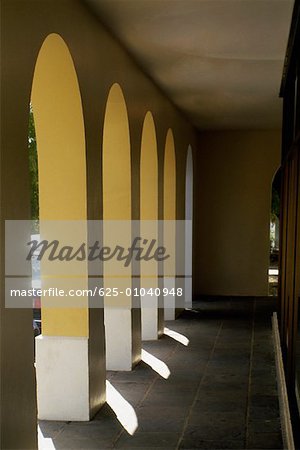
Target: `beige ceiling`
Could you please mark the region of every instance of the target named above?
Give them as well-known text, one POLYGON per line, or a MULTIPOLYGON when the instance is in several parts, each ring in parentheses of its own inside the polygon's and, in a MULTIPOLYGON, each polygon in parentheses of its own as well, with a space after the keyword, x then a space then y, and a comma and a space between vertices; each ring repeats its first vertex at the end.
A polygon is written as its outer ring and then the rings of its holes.
POLYGON ((293 0, 86 0, 100 19, 119 39, 144 69, 169 97, 190 119, 200 129, 259 129, 280 127, 281 118, 281 101, 278 97, 282 71, 293 5, 293 0))

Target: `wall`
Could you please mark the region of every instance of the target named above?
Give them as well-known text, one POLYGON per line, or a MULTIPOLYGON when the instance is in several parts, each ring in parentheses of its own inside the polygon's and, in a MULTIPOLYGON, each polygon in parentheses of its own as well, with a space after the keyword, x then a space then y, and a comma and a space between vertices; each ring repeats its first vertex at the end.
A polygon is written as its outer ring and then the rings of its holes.
POLYGON ((273 177, 280 163, 280 151, 281 137, 279 131, 228 131, 224 132, 205 132, 200 135, 200 147, 196 155, 195 181, 196 185, 194 253, 194 295, 231 295, 253 296, 268 295, 268 281, 267 276, 269 257, 269 218, 271 202, 271 187, 273 177))

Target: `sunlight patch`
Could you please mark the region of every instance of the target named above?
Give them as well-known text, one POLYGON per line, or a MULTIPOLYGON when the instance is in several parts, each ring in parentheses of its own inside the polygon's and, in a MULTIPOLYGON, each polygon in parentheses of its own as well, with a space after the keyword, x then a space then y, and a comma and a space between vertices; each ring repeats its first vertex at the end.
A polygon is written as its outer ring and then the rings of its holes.
POLYGON ((189 339, 185 336, 175 331, 165 327, 164 330, 164 334, 170 337, 180 343, 184 345, 184 346, 188 346, 189 344, 189 339))
POLYGON ((148 365, 163 378, 168 379, 171 373, 167 365, 162 361, 143 349, 142 350, 142 361, 143 361, 148 365))
POLYGON ((131 405, 115 388, 107 379, 106 382, 106 391, 107 403, 112 409, 115 413, 119 422, 130 435, 133 435, 138 427, 138 421, 137 416, 134 409, 131 405))

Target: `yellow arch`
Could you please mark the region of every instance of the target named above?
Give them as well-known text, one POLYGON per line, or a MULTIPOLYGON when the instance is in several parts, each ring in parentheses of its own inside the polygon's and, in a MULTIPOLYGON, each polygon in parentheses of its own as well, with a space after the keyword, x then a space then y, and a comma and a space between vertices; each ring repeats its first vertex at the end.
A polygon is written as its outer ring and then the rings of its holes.
MULTIPOLYGON (((141 145, 140 174, 140 214, 141 222, 140 226, 141 236, 149 242, 153 239, 158 240, 158 170, 157 145, 155 126, 152 114, 149 110, 145 117, 143 125, 141 145)), ((146 296, 141 299, 141 312, 142 334, 142 339, 157 339, 158 335, 158 309, 157 298, 146 296)), ((150 288, 155 289, 158 285, 157 274, 158 276, 158 263, 153 259, 152 261, 141 261, 141 287, 146 289, 150 288)))
MULTIPOLYGON (((117 244, 127 249, 130 245, 131 237, 131 155, 129 125, 126 103, 120 84, 114 83, 110 89, 107 101, 105 114, 103 134, 103 208, 104 230, 104 244, 114 248, 117 244), (119 223, 115 221, 123 221, 119 223)), ((122 263, 113 260, 105 262, 104 267, 104 281, 105 287, 119 287, 119 290, 124 292, 127 287, 130 287, 131 267, 124 267, 122 263)), ((120 295, 113 299, 105 297, 105 306, 122 307, 129 307, 131 302, 131 298, 124 295, 120 295)))
MULTIPOLYGON (((131 236, 131 155, 129 125, 126 103, 120 86, 116 82, 110 89, 107 101, 105 114, 103 134, 103 216, 104 220, 103 235, 104 245, 114 249, 116 245, 126 248, 130 248, 131 236)), ((116 288, 120 291, 118 297, 105 296, 104 301, 105 310, 104 311, 106 340, 106 360, 107 368, 111 370, 130 370, 132 366, 132 320, 131 297, 125 295, 126 288, 131 287, 131 266, 124 267, 123 263, 118 262, 114 259, 104 263, 104 286, 106 290, 116 288)))
POLYGON ((167 133, 165 148, 164 163, 164 220, 176 220, 176 168, 175 149, 173 133, 170 128, 167 133))
MULTIPOLYGON (((84 124, 79 86, 72 58, 65 42, 58 34, 50 34, 45 40, 39 52, 34 73, 31 98, 34 116, 37 140, 39 175, 39 203, 41 227, 46 227, 51 234, 51 227, 43 225, 43 221, 76 220, 86 220, 87 209, 86 198, 86 172, 84 124)), ((55 336, 88 336, 88 322, 87 299, 84 299, 82 307, 74 308, 42 308, 43 335, 55 336)), ((76 282, 76 287, 87 287, 87 268, 85 262, 81 267, 81 283, 76 282)), ((82 241, 86 240, 86 227, 81 225, 77 238, 82 241)), ((43 287, 51 286, 51 280, 43 279, 43 287)), ((41 271, 48 273, 49 268, 44 264, 41 271)))
POLYGON ((165 223, 164 228, 164 245, 171 254, 171 258, 165 261, 164 268, 164 273, 165 277, 174 277, 176 268, 176 229, 175 225, 176 215, 176 168, 175 149, 173 133, 169 128, 166 138, 164 160, 164 219, 165 223))
POLYGON ((158 216, 158 172, 157 149, 156 132, 153 117, 150 111, 148 111, 145 117, 143 126, 141 146, 140 177, 140 216, 141 220, 157 220, 158 216))
POLYGON ((106 220, 131 220, 131 172, 130 145, 129 124, 126 104, 123 93, 119 84, 115 83, 111 88, 108 96, 105 115, 103 137, 103 218, 106 220))
MULTIPOLYGON (((157 239, 158 199, 158 169, 157 146, 155 126, 152 114, 149 110, 145 117, 143 125, 141 145, 140 174, 140 209, 141 229, 141 235, 150 242, 153 239, 157 239)), ((157 282, 157 264, 154 260, 141 263, 141 271, 143 276, 150 276, 149 280, 144 279, 142 283, 144 287, 156 288, 157 282)))
POLYGON ((186 167, 185 194, 185 277, 185 302, 186 306, 191 307, 192 303, 192 280, 193 258, 193 226, 192 222, 193 216, 193 154, 191 145, 188 146, 186 161, 186 167))

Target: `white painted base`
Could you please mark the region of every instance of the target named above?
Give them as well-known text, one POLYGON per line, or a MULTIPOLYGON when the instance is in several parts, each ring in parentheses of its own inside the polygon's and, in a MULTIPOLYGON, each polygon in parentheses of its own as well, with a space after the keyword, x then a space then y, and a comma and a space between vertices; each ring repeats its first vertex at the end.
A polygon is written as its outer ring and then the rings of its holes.
POLYGON ((142 340, 154 340, 158 339, 158 301, 157 297, 147 295, 142 297, 141 298, 141 322, 142 336, 142 340))
POLYGON ((75 421, 86 421, 90 420, 89 406, 89 380, 88 357, 88 338, 80 337, 59 337, 39 336, 35 338, 36 348, 36 365, 37 387, 38 418, 42 420, 75 421))
POLYGON ((128 371, 132 370, 132 361, 133 357, 132 352, 132 325, 131 308, 111 308, 105 307, 104 314, 106 345, 106 366, 107 370, 118 371, 128 371))
MULTIPOLYGON (((164 319, 167 320, 175 320, 176 297, 177 296, 171 295, 166 295, 168 296, 164 296, 164 319)), ((168 288, 169 292, 173 289, 175 289, 175 277, 165 277, 164 280, 164 288, 168 288)))

